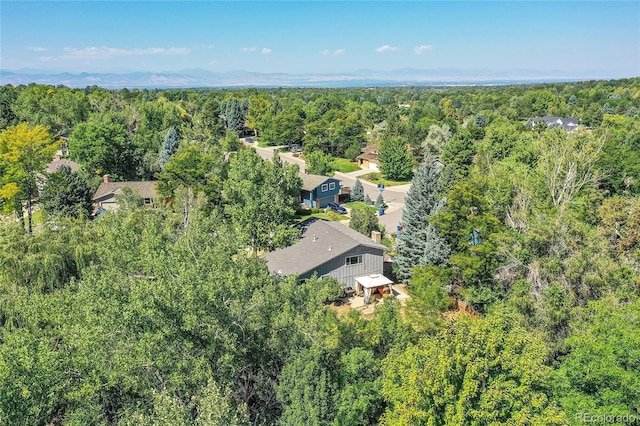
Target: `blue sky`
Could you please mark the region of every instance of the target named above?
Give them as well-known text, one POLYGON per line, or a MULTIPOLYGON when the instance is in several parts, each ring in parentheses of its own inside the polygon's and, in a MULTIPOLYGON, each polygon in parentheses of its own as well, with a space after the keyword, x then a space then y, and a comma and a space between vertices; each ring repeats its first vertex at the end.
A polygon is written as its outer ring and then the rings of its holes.
POLYGON ((390 70, 405 68, 439 68, 507 70, 557 71, 561 76, 611 78, 640 76, 640 1, 590 1, 555 2, 507 1, 408 1, 324 1, 244 2, 199 1, 193 2, 149 1, 135 2, 9 1, 1 0, 0 5, 0 64, 3 69, 15 70, 29 68, 51 71, 86 72, 173 71, 197 68, 219 72, 242 70, 270 73, 342 73, 361 69, 390 70))

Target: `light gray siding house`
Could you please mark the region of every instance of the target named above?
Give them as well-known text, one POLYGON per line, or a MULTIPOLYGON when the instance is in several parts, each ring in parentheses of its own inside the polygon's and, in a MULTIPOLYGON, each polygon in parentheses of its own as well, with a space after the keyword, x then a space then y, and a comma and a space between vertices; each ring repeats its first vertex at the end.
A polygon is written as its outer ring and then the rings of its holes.
POLYGON ((322 220, 314 218, 304 222, 301 227, 302 235, 301 239, 294 245, 268 253, 263 256, 267 261, 267 265, 271 273, 285 275, 297 274, 301 280, 310 278, 316 272, 318 277, 330 276, 335 278, 346 287, 356 288, 355 278, 367 275, 383 274, 383 253, 386 247, 379 243, 340 223, 322 220))

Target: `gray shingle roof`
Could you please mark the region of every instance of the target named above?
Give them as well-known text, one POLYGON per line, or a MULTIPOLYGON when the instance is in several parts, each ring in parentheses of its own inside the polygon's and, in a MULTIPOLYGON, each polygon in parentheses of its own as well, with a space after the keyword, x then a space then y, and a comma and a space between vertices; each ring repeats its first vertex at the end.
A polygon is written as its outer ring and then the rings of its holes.
POLYGON ((318 268, 322 264, 359 246, 365 246, 383 251, 386 247, 350 228, 337 222, 333 222, 314 218, 307 221, 302 225, 302 237, 297 243, 291 246, 268 253, 262 256, 267 260, 267 266, 272 273, 280 273, 284 275, 295 274, 303 274, 318 268))
POLYGON ((307 191, 311 191, 319 186, 323 183, 330 179, 336 179, 330 177, 319 175, 303 173, 299 173, 303 183, 302 185, 302 189, 307 191))
POLYGON ((127 187, 137 193, 144 198, 155 198, 157 194, 156 191, 156 181, 131 181, 127 182, 110 182, 106 183, 104 182, 100 184, 93 197, 94 201, 109 195, 114 195, 122 193, 121 189, 127 187))
POLYGON ((78 171, 79 167, 78 163, 72 161, 67 159, 58 159, 54 160, 46 166, 46 173, 53 173, 57 171, 60 167, 65 166, 69 167, 73 171, 78 171))

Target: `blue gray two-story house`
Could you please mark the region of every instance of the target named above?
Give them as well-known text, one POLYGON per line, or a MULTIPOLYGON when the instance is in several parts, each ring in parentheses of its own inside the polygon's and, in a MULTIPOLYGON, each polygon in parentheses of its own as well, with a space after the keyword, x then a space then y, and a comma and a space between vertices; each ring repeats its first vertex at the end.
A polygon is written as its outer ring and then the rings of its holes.
POLYGON ((301 193, 301 201, 312 208, 324 208, 331 202, 338 202, 340 190, 340 181, 336 178, 324 176, 305 173, 301 173, 300 176, 303 182, 301 193))
POLYGON ((291 246, 268 253, 263 256, 271 273, 283 275, 291 275, 296 274, 302 280, 310 278, 314 273, 319 277, 331 276, 335 278, 345 287, 357 288, 356 278, 370 275, 379 276, 383 275, 384 254, 385 246, 340 223, 313 218, 304 222, 301 226, 302 235, 300 240, 291 246))

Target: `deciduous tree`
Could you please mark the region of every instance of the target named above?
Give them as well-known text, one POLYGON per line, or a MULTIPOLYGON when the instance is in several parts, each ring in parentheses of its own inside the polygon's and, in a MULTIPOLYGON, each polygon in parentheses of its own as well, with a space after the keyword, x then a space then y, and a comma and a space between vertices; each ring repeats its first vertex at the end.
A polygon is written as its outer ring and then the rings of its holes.
POLYGON ((512 314, 500 312, 480 319, 460 318, 432 337, 425 337, 416 345, 410 345, 405 349, 395 350, 386 358, 383 368, 382 392, 389 404, 382 420, 386 425, 431 424, 531 424, 564 425, 567 421, 560 409, 550 401, 549 379, 550 369, 546 365, 546 346, 541 336, 528 331, 517 325, 517 321, 512 314))
POLYGON ((378 219, 371 208, 357 206, 351 209, 349 226, 364 235, 370 237, 372 231, 380 231, 381 229, 378 219))
POLYGON ((539 143, 540 160, 539 158, 540 175, 544 177, 547 190, 554 208, 559 209, 573 201, 581 189, 588 185, 595 184, 598 180, 598 172, 596 168, 596 163, 600 156, 605 141, 605 137, 595 137, 591 134, 583 133, 567 135, 562 129, 555 129, 543 133, 539 143))
POLYGON ((113 178, 122 180, 135 179, 139 173, 140 158, 136 155, 134 146, 130 140, 130 136, 125 127, 119 124, 103 123, 82 123, 75 128, 69 139, 69 148, 71 157, 80 163, 83 168, 91 175, 111 174, 113 178))
POLYGON ((254 251, 281 247, 293 241, 299 232, 289 226, 295 212, 296 198, 300 194, 301 182, 297 166, 282 163, 276 153, 272 161, 263 160, 253 149, 243 149, 230 158, 228 178, 222 193, 225 204, 225 211, 245 244, 254 251))
POLYGON ((640 304, 636 299, 619 301, 612 297, 607 297, 602 300, 591 302, 585 307, 575 309, 570 324, 571 334, 566 340, 568 354, 563 358, 555 380, 556 395, 570 418, 586 413, 596 416, 625 416, 635 412, 640 403, 640 396, 636 390, 640 385, 640 335, 636 332, 640 324, 640 304))
POLYGON ((305 160, 308 173, 330 176, 334 174, 335 170, 333 164, 333 159, 330 155, 326 154, 319 150, 316 150, 305 154, 305 160))
POLYGON ((54 141, 48 130, 41 125, 31 126, 27 123, 22 123, 15 126, 10 126, 0 133, 0 170, 2 174, 0 178, 0 196, 5 202, 7 207, 17 212, 22 220, 23 214, 23 203, 26 203, 28 219, 28 232, 32 233, 32 199, 38 196, 36 184, 37 176, 43 172, 46 164, 51 161, 59 145, 59 141, 54 141))

